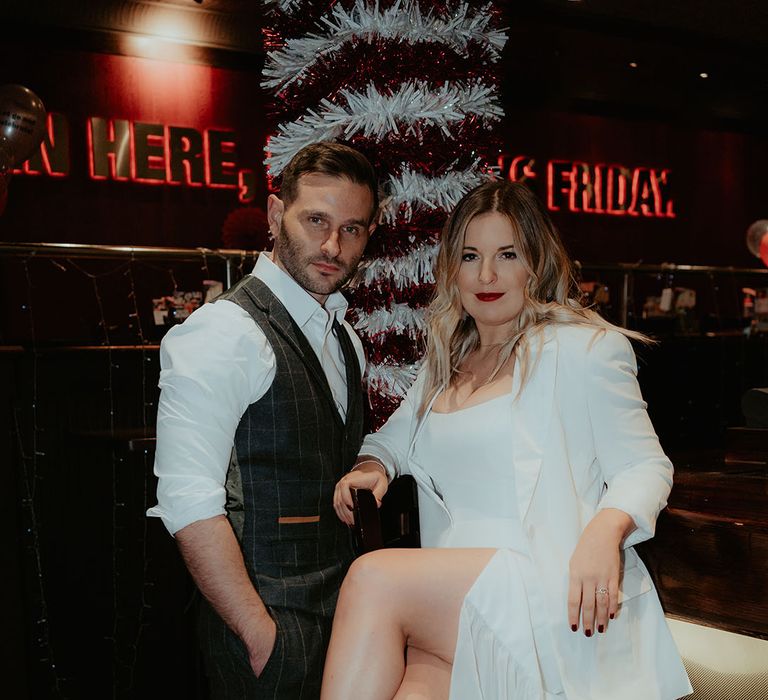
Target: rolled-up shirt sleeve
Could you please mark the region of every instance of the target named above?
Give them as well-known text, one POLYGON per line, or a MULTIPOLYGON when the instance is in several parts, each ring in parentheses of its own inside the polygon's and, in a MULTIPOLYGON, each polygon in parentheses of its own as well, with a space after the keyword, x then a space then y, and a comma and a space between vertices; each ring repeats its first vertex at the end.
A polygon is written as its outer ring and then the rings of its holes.
POLYGON ((262 331, 241 307, 225 299, 199 308, 182 324, 171 329, 162 342, 160 352, 161 370, 159 384, 161 389, 157 421, 157 441, 154 470, 158 478, 157 503, 146 515, 160 517, 171 534, 196 521, 224 514, 226 498, 225 483, 236 431, 242 416, 249 405, 263 396, 270 387, 275 375, 275 360, 273 351, 262 331))

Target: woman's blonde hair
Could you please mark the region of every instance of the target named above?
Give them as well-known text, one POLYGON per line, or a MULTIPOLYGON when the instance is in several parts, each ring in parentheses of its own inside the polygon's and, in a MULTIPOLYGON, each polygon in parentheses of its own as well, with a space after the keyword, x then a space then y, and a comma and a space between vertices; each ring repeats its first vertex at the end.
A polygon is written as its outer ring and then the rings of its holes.
POLYGON ((514 352, 522 386, 531 372, 530 341, 546 324, 561 323, 590 325, 599 330, 613 329, 629 337, 648 343, 646 336, 614 325, 580 303, 581 294, 573 274, 573 267, 554 225, 538 199, 526 185, 500 180, 484 183, 465 195, 450 215, 443 229, 435 267, 436 289, 429 309, 425 384, 419 411, 422 415, 436 393, 455 379, 463 362, 479 345, 479 336, 474 319, 463 310, 456 280, 462 260, 466 229, 471 220, 482 214, 497 212, 509 220, 515 236, 515 250, 529 275, 524 291, 524 303, 514 332, 502 347, 492 379, 514 352))

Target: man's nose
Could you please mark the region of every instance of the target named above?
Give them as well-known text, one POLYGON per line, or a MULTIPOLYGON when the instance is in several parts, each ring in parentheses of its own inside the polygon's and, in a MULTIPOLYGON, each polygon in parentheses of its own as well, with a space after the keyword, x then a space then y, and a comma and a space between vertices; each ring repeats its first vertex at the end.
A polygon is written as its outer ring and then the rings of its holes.
POLYGON ((340 240, 338 231, 332 231, 321 246, 321 250, 325 256, 332 259, 337 257, 340 253, 340 240))

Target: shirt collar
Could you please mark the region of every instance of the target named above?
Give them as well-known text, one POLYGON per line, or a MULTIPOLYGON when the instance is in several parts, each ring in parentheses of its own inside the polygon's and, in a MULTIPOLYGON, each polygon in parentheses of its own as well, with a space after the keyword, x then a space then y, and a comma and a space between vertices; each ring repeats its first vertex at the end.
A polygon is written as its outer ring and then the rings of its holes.
POLYGON ((335 320, 340 324, 343 320, 349 304, 346 299, 339 291, 333 293, 328 296, 324 305, 320 305, 318 301, 296 282, 297 281, 272 261, 272 254, 268 252, 261 252, 251 274, 265 283, 282 304, 299 327, 303 328, 319 309, 324 309, 329 322, 335 320))

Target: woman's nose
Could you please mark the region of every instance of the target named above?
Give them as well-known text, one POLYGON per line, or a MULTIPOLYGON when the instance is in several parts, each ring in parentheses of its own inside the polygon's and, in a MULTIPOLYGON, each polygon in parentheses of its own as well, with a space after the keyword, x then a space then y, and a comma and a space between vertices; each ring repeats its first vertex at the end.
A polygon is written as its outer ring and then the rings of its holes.
POLYGON ((479 280, 482 284, 491 284, 496 281, 497 277, 495 266, 492 261, 484 261, 481 265, 480 269, 479 280))

